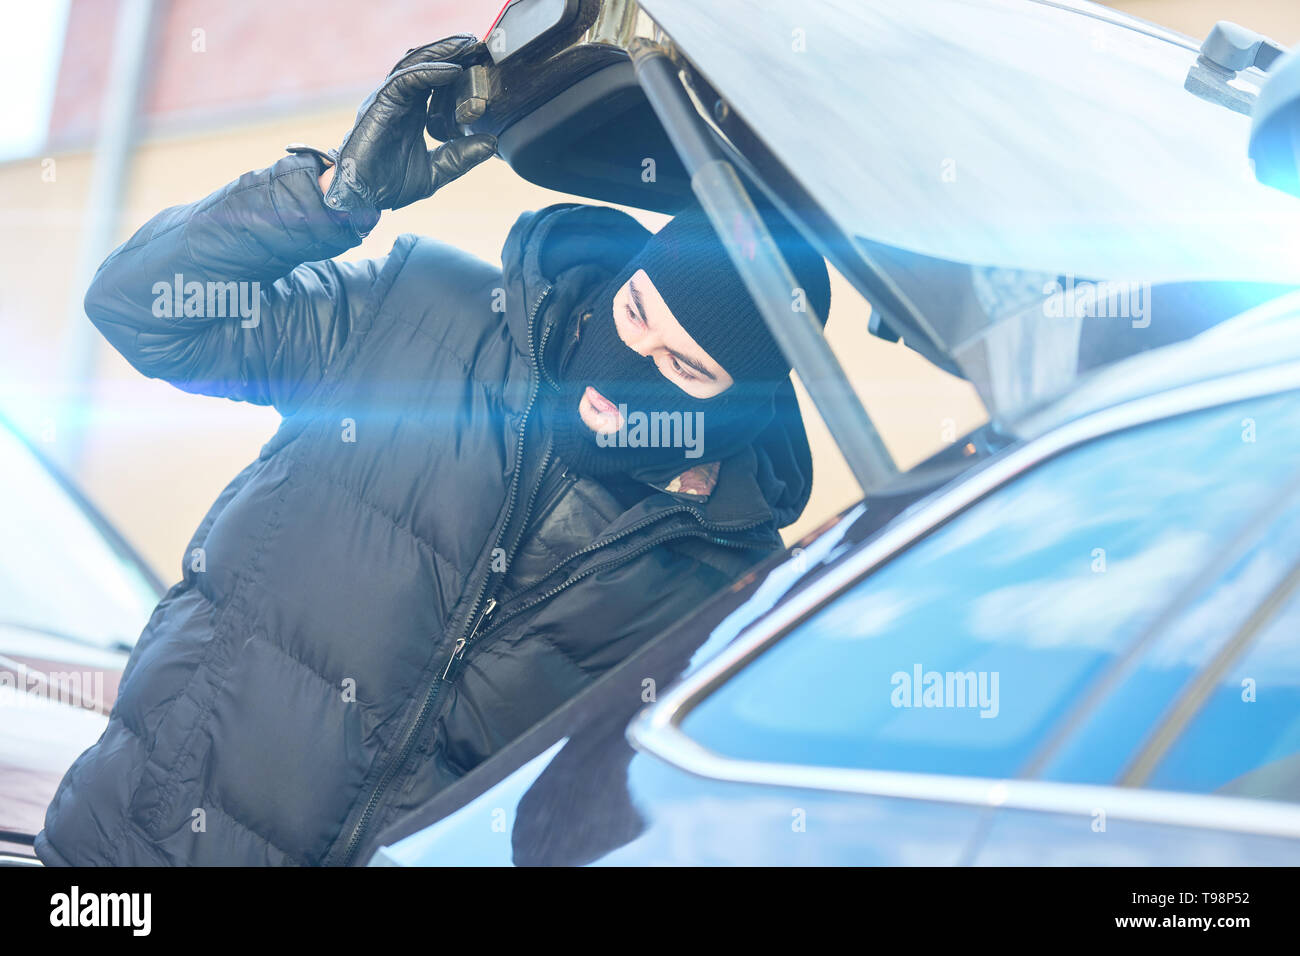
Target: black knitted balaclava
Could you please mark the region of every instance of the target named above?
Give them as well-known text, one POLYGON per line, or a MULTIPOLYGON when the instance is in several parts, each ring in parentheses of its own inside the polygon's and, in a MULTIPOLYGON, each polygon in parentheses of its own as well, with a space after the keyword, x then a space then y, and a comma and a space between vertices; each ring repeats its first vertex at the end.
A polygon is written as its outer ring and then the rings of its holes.
MULTIPOLYGON (((752 443, 772 419, 775 390, 791 371, 702 209, 694 205, 670 220, 609 282, 586 295, 575 309, 580 326, 577 341, 561 366, 554 424, 557 454, 570 468, 588 475, 675 473, 702 462, 721 461, 752 443), (693 339, 734 378, 732 386, 709 400, 693 398, 663 376, 652 359, 636 353, 619 338, 613 315, 616 292, 639 270, 643 269, 676 319, 693 339), (623 440, 600 439, 580 419, 577 407, 588 384, 626 411, 623 440), (637 412, 643 424, 655 412, 680 413, 684 424, 689 415, 693 444, 651 448, 636 441, 637 412)), ((804 319, 796 313, 801 306, 824 323, 830 304, 829 280, 823 259, 786 223, 767 212, 766 221, 800 286, 791 292, 792 319, 804 319)))

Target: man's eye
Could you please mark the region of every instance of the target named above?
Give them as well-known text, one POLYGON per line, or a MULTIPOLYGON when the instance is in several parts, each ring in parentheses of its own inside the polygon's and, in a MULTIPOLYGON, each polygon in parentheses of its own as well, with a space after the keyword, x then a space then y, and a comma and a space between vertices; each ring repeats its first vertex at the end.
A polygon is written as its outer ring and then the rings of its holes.
POLYGON ((671 362, 673 367, 682 378, 693 381, 698 379, 698 377, 681 365, 676 357, 672 355, 671 362))
POLYGON ((625 314, 632 323, 639 328, 644 327, 645 323, 639 318, 630 306, 625 305, 625 314))

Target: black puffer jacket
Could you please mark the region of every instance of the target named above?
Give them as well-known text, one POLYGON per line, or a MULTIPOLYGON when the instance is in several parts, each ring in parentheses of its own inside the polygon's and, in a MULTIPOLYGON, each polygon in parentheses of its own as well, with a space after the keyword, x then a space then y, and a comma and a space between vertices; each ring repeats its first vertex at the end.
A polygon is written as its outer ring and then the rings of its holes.
POLYGON ((783 417, 746 453, 723 462, 713 494, 695 497, 645 486, 642 499, 616 505, 601 485, 585 484, 554 462, 536 398, 546 385, 537 363, 568 291, 554 286, 550 233, 598 235, 600 243, 565 243, 613 272, 597 251, 645 236, 636 221, 613 209, 565 204, 520 217, 503 248, 504 271, 439 242, 403 235, 384 258, 356 263, 327 261, 359 242, 346 221, 327 211, 316 185, 316 159, 294 155, 235 181, 201 202, 160 213, 103 264, 86 298, 87 313, 136 369, 193 391, 275 406, 285 418, 276 435, 220 495, 188 545, 182 578, 158 605, 130 659, 107 730, 68 770, 35 845, 46 864, 339 864, 365 862, 371 835, 463 774, 779 544, 776 530, 802 511, 811 481, 807 444, 796 415, 783 417), (154 316, 155 282, 259 281, 260 317, 252 328, 236 318, 154 316))

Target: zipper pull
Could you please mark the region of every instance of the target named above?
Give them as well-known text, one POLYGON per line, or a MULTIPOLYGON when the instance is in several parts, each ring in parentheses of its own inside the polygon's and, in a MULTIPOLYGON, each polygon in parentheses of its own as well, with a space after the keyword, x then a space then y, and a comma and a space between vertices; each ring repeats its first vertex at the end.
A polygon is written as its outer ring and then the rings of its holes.
POLYGON ((445 668, 440 678, 445 680, 453 664, 458 657, 462 655, 467 642, 465 638, 459 638, 456 642, 450 655, 445 668))
POLYGON ((496 598, 492 598, 487 601, 469 636, 458 639, 455 644, 441 678, 446 679, 454 662, 463 657, 467 646, 475 637, 483 624, 493 611, 497 604, 496 598))
MULTIPOLYGON (((497 603, 496 598, 491 598, 487 602, 473 630, 465 643, 472 641, 485 621, 491 614, 495 608, 497 603)), ((463 654, 464 648, 462 647, 459 652, 463 654)))

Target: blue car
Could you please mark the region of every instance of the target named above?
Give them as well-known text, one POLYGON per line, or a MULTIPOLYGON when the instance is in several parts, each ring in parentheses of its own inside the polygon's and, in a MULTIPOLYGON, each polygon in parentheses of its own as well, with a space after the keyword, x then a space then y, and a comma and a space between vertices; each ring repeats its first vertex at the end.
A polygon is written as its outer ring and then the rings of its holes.
POLYGON ((735 0, 610 2, 566 44, 553 43, 567 6, 519 2, 497 24, 511 31, 469 124, 498 134, 502 155, 526 178, 580 195, 667 210, 687 191, 709 194, 717 164, 790 214, 872 305, 871 328, 976 385, 990 422, 904 473, 806 348, 794 362, 864 487, 863 501, 717 597, 418 811, 376 835, 360 858, 372 865, 863 865, 1300 865, 1300 199, 1255 181, 1246 162, 1251 106, 1281 49, 1234 27, 1197 42, 1089 3, 936 0, 747 4, 735 0), (643 59, 646 42, 668 51, 717 163, 698 163, 643 59), (661 156, 654 185, 620 175, 644 156, 661 156))

